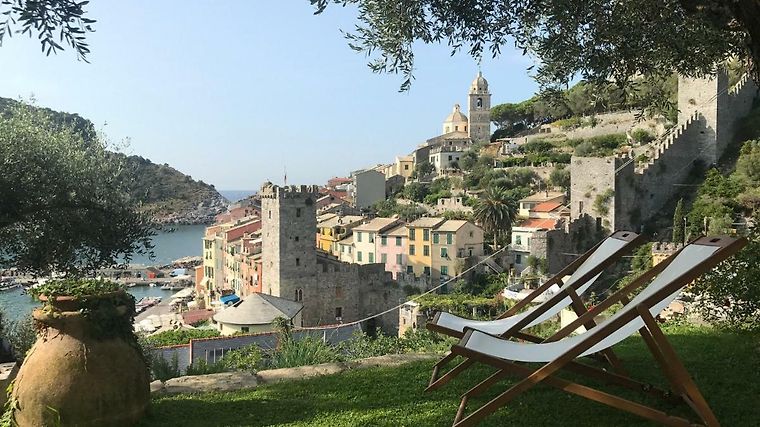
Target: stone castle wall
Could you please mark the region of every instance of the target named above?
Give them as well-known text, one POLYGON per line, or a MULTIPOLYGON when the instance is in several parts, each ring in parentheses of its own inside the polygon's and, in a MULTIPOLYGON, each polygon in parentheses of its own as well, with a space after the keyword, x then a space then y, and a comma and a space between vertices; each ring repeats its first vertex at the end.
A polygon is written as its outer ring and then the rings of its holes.
POLYGON ((585 215, 600 222, 607 231, 623 229, 639 231, 645 221, 659 214, 663 206, 681 190, 679 184, 684 183, 697 164, 711 165, 717 162, 735 137, 739 121, 748 114, 758 93, 758 86, 745 75, 733 88, 728 88, 728 78, 724 71, 714 77, 697 79, 679 78, 679 124, 658 142, 653 143, 647 155, 649 159, 634 168, 634 159, 604 158, 585 158, 573 157, 571 165, 571 219, 575 220, 585 215), (593 205, 595 198, 608 189, 615 190, 614 200, 606 213, 595 212, 593 205))

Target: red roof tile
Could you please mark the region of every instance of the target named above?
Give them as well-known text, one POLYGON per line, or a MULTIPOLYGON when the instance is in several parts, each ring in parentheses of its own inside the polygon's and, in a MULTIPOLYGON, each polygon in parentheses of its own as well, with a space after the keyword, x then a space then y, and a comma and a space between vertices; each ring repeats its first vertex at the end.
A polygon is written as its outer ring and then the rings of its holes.
POLYGON ((562 206, 562 203, 558 201, 548 201, 546 202, 540 203, 532 208, 531 211, 536 212, 550 212, 562 206))
POLYGON ((546 229, 554 229, 558 221, 557 219, 553 219, 547 218, 548 219, 536 218, 528 219, 517 225, 519 227, 525 228, 546 229))

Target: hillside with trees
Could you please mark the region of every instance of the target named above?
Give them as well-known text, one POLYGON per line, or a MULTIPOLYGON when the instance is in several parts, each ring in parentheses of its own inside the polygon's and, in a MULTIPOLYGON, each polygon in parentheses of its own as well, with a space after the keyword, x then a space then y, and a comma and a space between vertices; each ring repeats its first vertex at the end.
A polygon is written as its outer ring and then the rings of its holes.
MULTIPOLYGON (((147 159, 135 155, 129 156, 125 154, 111 151, 107 154, 117 163, 121 164, 130 198, 140 205, 140 210, 149 214, 160 222, 173 223, 204 223, 212 220, 215 215, 226 208, 227 201, 216 190, 213 185, 207 184, 202 181, 197 181, 166 164, 156 164, 147 159)), ((67 113, 34 106, 33 108, 50 116, 52 122, 65 127, 69 127, 82 136, 85 141, 94 141, 97 136, 97 132, 92 122, 75 113, 67 113)), ((18 101, 0 97, 0 114, 6 114, 18 101)))

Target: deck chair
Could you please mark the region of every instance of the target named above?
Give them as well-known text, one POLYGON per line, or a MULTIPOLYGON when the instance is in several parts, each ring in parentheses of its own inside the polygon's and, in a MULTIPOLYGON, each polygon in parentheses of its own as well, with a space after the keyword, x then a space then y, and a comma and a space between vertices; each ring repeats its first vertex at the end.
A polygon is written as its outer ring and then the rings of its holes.
MULTIPOLYGON (((426 326, 429 330, 460 338, 464 335, 464 328, 471 328, 496 335, 513 336, 521 330, 541 323, 555 316, 568 306, 572 306, 579 317, 586 312, 586 308, 580 298, 590 287, 606 268, 618 261, 623 255, 630 252, 644 241, 644 237, 629 231, 619 231, 612 234, 585 253, 496 319, 491 321, 480 321, 463 318, 446 312, 438 312, 426 326), (551 297, 528 311, 517 312, 534 300, 552 286, 562 283, 562 278, 571 275, 558 291, 551 297)), ((457 356, 450 353, 435 364, 427 390, 437 389, 448 382, 471 365, 472 361, 464 361, 439 378, 439 371, 457 356)), ((611 351, 607 351, 603 357, 617 369, 622 369, 620 363, 611 351)), ((592 327, 589 320, 586 325, 592 327)))
POLYGON ((719 422, 657 324, 656 316, 676 298, 684 287, 703 273, 740 250, 748 242, 744 238, 702 237, 688 245, 625 287, 550 338, 532 343, 510 341, 494 335, 468 328, 459 343, 452 347, 452 353, 496 367, 498 371, 468 391, 463 395, 453 426, 472 426, 532 387, 540 383, 617 408, 668 426, 692 426, 691 421, 615 395, 561 378, 555 375, 561 369, 668 400, 686 403, 707 427, 719 426, 719 422), (577 361, 578 358, 609 349, 638 330, 662 371, 672 389, 668 391, 636 381, 628 376, 606 371, 577 361), (523 379, 466 417, 464 413, 469 399, 483 392, 509 374, 523 379), (594 328, 575 336, 569 336, 575 328, 616 302, 625 302, 625 307, 594 328), (632 301, 627 297, 647 282, 656 276, 632 301), (533 370, 524 363, 541 363, 542 367, 533 370))

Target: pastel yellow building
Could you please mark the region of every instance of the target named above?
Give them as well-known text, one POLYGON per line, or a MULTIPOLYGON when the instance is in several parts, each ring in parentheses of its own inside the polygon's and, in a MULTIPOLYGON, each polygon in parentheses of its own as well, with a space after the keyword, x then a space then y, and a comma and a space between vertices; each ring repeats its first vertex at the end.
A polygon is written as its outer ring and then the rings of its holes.
POLYGON ((350 235, 354 227, 361 224, 364 218, 361 216, 348 215, 344 216, 333 215, 317 223, 318 234, 317 235, 317 247, 326 252, 336 256, 340 256, 340 248, 338 242, 350 235))
POLYGON ((416 276, 431 275, 432 271, 432 231, 446 220, 442 218, 420 218, 406 225, 409 231, 408 245, 407 252, 408 250, 407 272, 415 274, 416 276))

